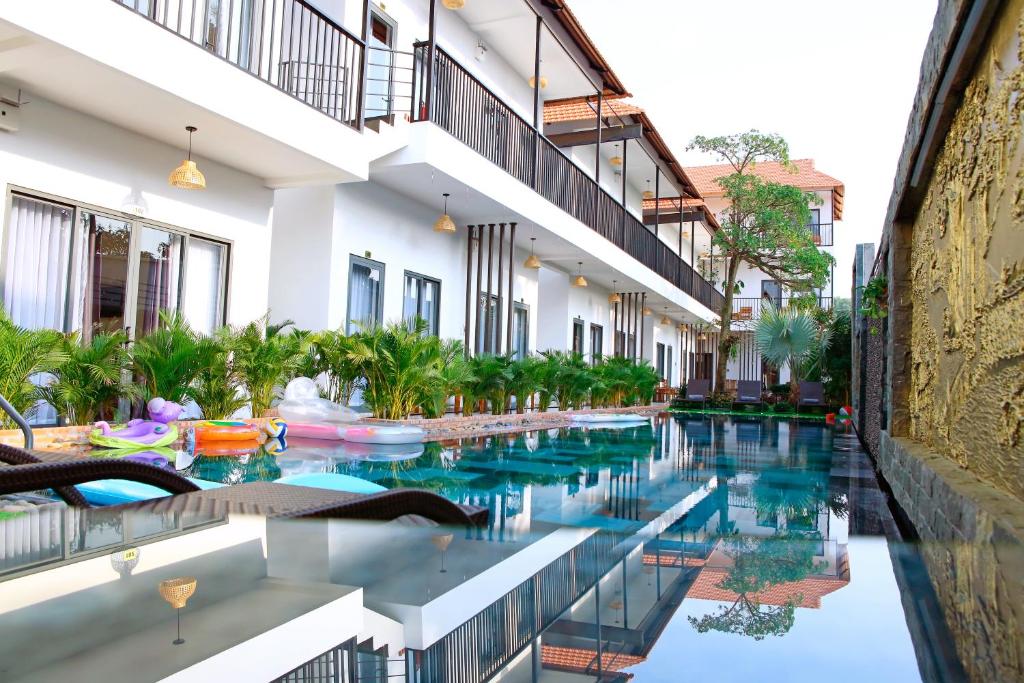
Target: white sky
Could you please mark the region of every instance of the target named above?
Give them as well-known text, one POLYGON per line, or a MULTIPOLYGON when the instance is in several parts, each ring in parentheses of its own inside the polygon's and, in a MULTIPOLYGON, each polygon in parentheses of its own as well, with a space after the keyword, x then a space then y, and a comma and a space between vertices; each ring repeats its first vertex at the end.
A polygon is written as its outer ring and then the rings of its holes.
POLYGON ((814 158, 818 169, 843 181, 846 187, 843 221, 835 227, 836 296, 849 296, 854 248, 860 242, 878 242, 919 74, 921 59, 937 6, 936 0, 577 0, 570 6, 638 104, 644 108, 684 166, 716 162, 684 148, 695 135, 731 134, 754 128, 783 135, 790 145, 791 158, 814 158))

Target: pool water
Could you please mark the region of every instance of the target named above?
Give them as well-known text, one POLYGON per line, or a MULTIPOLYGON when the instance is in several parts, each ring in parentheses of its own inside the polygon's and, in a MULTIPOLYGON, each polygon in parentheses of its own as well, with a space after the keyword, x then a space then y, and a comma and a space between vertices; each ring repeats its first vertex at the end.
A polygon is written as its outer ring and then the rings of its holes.
MULTIPOLYGON (((403 447, 379 448, 293 439, 275 455, 262 450, 241 456, 208 456, 198 451, 186 475, 232 484, 305 472, 335 472, 360 477, 384 486, 429 488, 456 502, 488 507, 491 522, 477 539, 503 545, 502 557, 509 557, 559 529, 596 530, 614 540, 619 554, 606 557, 601 585, 550 624, 544 632, 540 671, 553 681, 560 675, 634 676, 641 681, 680 681, 680 653, 685 653, 686 678, 704 674, 716 680, 812 680, 827 672, 830 680, 918 681, 918 657, 941 658, 942 642, 913 642, 910 625, 936 618, 935 613, 905 614, 900 595, 931 596, 930 585, 899 564, 914 563, 912 551, 897 549, 895 528, 870 464, 853 437, 816 421, 661 416, 639 426, 554 429, 403 447), (603 636, 598 657, 598 628, 603 636)), ((513 680, 534 680, 533 669, 522 663, 509 674, 513 680)), ((924 630, 942 641, 944 624, 929 624, 924 630)), ((442 585, 426 588, 430 596, 445 592, 442 585)))
MULTIPOLYGON (((152 586, 166 575, 199 575, 195 614, 216 615, 219 605, 237 621, 241 594, 267 601, 267 587, 299 586, 287 606, 298 615, 315 593, 360 590, 359 614, 376 614, 358 637, 358 681, 387 680, 398 683, 482 682, 500 674, 502 683, 665 682, 704 678, 716 681, 962 681, 963 671, 915 546, 903 542, 870 462, 853 435, 817 421, 663 415, 631 426, 552 429, 404 446, 380 447, 295 439, 254 450, 179 453, 174 467, 187 476, 233 484, 303 473, 342 473, 390 487, 428 488, 458 503, 487 507, 487 527, 473 530, 332 520, 191 519, 106 517, 102 509, 74 512, 61 537, 26 558, 34 565, 11 568, 57 598, 33 602, 0 622, 0 677, 4 678, 5 648, 16 652, 31 628, 44 629, 59 644, 28 659, 9 658, 16 671, 36 672, 23 680, 46 680, 72 672, 82 680, 154 680, 185 665, 184 650, 167 651, 162 633, 173 626, 152 586), (138 646, 153 624, 166 624, 144 651, 150 677, 109 665, 107 650, 138 646), (68 590, 64 570, 81 571, 90 561, 104 580, 87 595, 68 590), (137 574, 111 582, 109 574, 123 548, 140 544, 137 574), (75 625, 104 622, 102 637, 75 625), (131 601, 132 609, 110 611, 111 601, 131 601), (78 553, 83 564, 62 567, 78 553)), ((254 631, 270 628, 278 613, 253 607, 254 631)), ((309 657, 352 635, 331 634, 309 657)), ((219 638, 234 638, 232 629, 219 629, 219 638)))

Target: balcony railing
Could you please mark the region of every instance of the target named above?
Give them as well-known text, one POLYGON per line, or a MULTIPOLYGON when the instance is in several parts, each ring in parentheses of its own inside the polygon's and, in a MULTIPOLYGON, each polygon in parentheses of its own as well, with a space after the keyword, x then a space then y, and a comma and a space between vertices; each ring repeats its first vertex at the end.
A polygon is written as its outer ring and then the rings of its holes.
POLYGON ((428 59, 429 45, 419 42, 416 46, 416 69, 413 79, 413 104, 409 112, 414 121, 431 121, 577 219, 714 312, 721 309, 723 295, 697 273, 616 199, 606 192, 584 171, 477 79, 440 48, 435 49, 432 65, 428 59))
POLYGON ((819 223, 808 225, 810 231, 815 245, 820 246, 833 246, 833 223, 819 223))
POLYGON ((357 129, 361 127, 363 115, 364 45, 362 41, 302 0, 220 0, 113 0, 256 77, 345 124, 357 129))
POLYGON ((802 297, 764 297, 734 298, 732 302, 732 321, 737 322, 755 321, 759 319, 763 307, 770 302, 778 308, 786 308, 795 304, 800 305, 817 303, 818 307, 827 310, 832 308, 833 301, 832 297, 824 296, 806 296, 802 297))

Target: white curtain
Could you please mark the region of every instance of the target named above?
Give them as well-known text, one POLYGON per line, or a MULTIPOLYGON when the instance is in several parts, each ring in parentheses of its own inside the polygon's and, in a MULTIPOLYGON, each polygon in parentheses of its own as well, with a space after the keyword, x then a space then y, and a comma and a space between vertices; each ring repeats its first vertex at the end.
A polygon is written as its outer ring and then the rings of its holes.
POLYGON ((351 264, 349 284, 349 313, 348 332, 352 333, 361 327, 374 325, 380 323, 380 313, 378 305, 381 282, 381 272, 377 267, 355 262, 351 264))
POLYGON ((68 280, 73 251, 72 246, 73 212, 71 208, 14 195, 13 199, 4 261, 3 306, 16 324, 33 329, 44 328, 65 329, 68 280))
POLYGON ((224 280, 222 254, 225 245, 191 237, 188 241, 185 292, 182 309, 184 316, 194 329, 205 334, 210 334, 222 324, 222 314, 221 297, 224 280))

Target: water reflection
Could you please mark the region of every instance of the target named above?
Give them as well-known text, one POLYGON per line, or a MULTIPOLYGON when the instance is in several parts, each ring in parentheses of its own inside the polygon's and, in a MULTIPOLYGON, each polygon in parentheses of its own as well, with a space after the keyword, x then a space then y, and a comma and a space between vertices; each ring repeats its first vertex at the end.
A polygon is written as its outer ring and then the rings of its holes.
POLYGON ((45 680, 45 675, 73 670, 87 680, 151 680, 212 657, 224 665, 249 667, 238 680, 271 680, 293 669, 328 672, 335 680, 445 681, 482 681, 500 672, 506 681, 623 680, 679 681, 680 657, 707 663, 709 650, 718 653, 707 673, 719 680, 773 680, 814 659, 841 678, 913 679, 917 664, 888 553, 854 535, 878 530, 886 513, 866 459, 821 423, 659 417, 643 425, 617 429, 561 429, 434 443, 392 452, 294 440, 283 449, 230 453, 195 453, 191 463, 178 459, 187 475, 233 484, 306 472, 334 472, 357 476, 386 486, 430 488, 457 502, 485 506, 491 517, 483 530, 447 529, 416 523, 269 520, 229 515, 220 520, 104 519, 104 511, 71 512, 55 545, 84 548, 77 557, 38 548, 5 565, 8 581, 0 583, 0 667, 11 680, 45 680), (190 633, 228 621, 227 611, 277 610, 246 625, 206 641, 191 637, 172 654, 163 647, 173 618, 152 587, 171 576, 196 576, 202 588, 182 617, 190 633), (73 644, 9 665, 15 649, 53 623, 83 624, 105 622, 105 635, 60 627, 54 637, 73 644), (276 634, 268 656, 276 670, 232 659, 231 648, 270 630, 276 634), (110 665, 112 652, 125 652, 124 639, 152 661, 125 670, 110 665), (829 635, 872 648, 878 656, 857 661, 838 651, 829 635), (109 554, 138 549, 133 571, 117 573, 109 554), (102 576, 102 597, 89 582, 66 583, 72 566, 77 577, 102 576), (135 606, 131 615, 112 610, 129 598, 135 606))

